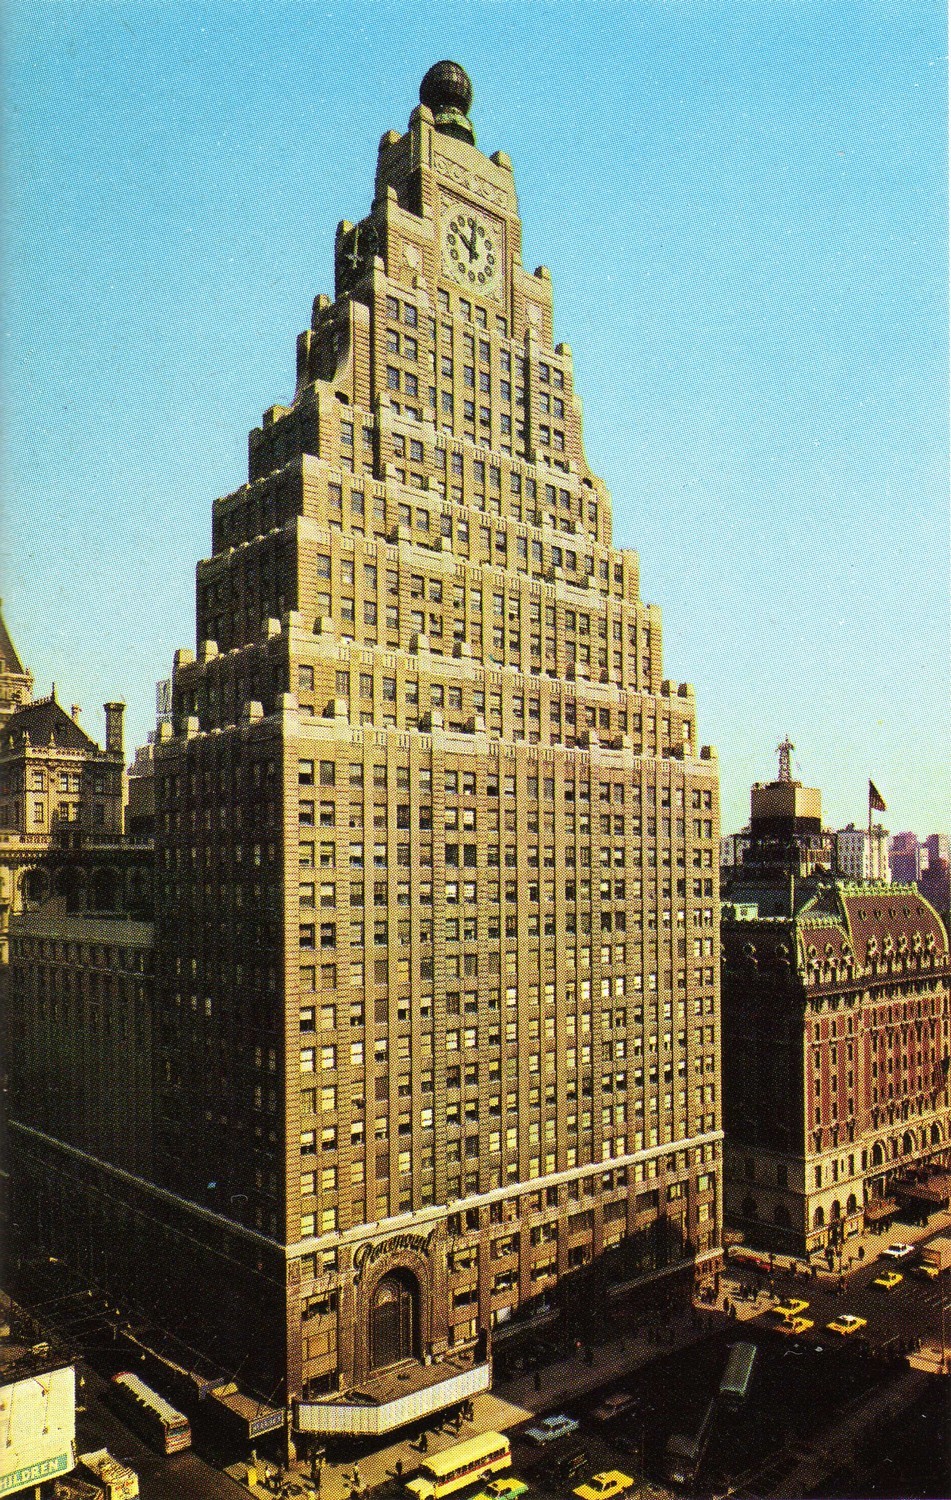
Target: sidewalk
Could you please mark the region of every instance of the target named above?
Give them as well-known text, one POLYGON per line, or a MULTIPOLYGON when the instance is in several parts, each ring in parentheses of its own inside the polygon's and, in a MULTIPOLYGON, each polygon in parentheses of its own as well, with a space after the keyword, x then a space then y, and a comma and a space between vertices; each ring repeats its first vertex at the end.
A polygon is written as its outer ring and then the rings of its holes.
MULTIPOLYGON (((504 1431, 640 1368, 660 1356, 691 1345, 712 1329, 754 1320, 776 1300, 768 1288, 760 1286, 752 1300, 738 1298, 736 1288, 744 1280, 743 1251, 730 1257, 720 1278, 719 1302, 709 1306, 699 1303, 681 1309, 663 1326, 634 1328, 596 1349, 591 1365, 577 1353, 541 1369, 498 1383, 496 1389, 473 1398, 473 1421, 456 1428, 428 1428, 427 1439, 430 1454, 484 1431, 504 1431), (722 1311, 725 1301, 731 1302, 736 1315, 729 1317, 722 1311)), ((405 1438, 356 1459, 356 1476, 353 1462, 328 1461, 323 1464, 319 1489, 311 1485, 308 1465, 300 1464, 300 1472, 289 1476, 288 1495, 319 1496, 319 1500, 349 1500, 354 1488, 361 1492, 396 1483, 398 1473, 408 1474, 419 1465, 422 1455, 417 1443, 405 1438)), ((881 1235, 868 1231, 845 1242, 842 1274, 846 1279, 864 1264, 876 1261, 887 1244, 902 1240, 913 1243, 951 1228, 951 1212, 933 1216, 926 1228, 900 1223, 881 1235)), ((840 1273, 837 1268, 830 1271, 824 1261, 814 1263, 811 1273, 823 1286, 838 1284, 840 1273)), ((775 1272, 782 1274, 798 1268, 801 1274, 807 1263, 792 1256, 774 1255, 775 1272)), ((939 1354, 926 1349, 909 1361, 918 1371, 935 1370, 939 1354)), ((260 1500, 275 1493, 259 1484, 245 1487, 260 1500)), ((245 1484, 246 1465, 229 1468, 230 1476, 245 1484)))
MULTIPOLYGON (((534 1373, 523 1374, 473 1399, 473 1420, 456 1429, 427 1429, 429 1455, 483 1431, 504 1431, 646 1365, 659 1356, 687 1346, 712 1329, 752 1318, 762 1309, 751 1303, 738 1306, 736 1319, 729 1319, 719 1307, 698 1307, 681 1310, 664 1328, 658 1330, 659 1343, 649 1336, 650 1329, 624 1335, 596 1349, 590 1366, 580 1352, 537 1371, 538 1387, 534 1373)), ((396 1481, 398 1462, 406 1475, 419 1465, 422 1455, 417 1442, 404 1439, 357 1459, 358 1487, 362 1492, 396 1481)), ((353 1462, 326 1462, 322 1467, 319 1500, 348 1500, 355 1486, 353 1462)), ((302 1465, 303 1473, 294 1477, 304 1495, 317 1494, 303 1475, 310 1471, 302 1465)), ((244 1483, 243 1465, 228 1469, 230 1476, 244 1483)), ((249 1487, 251 1493, 262 1498, 274 1493, 259 1486, 249 1487)))
MULTIPOLYGON (((819 1282, 828 1285, 837 1283, 841 1273, 846 1279, 864 1265, 876 1261, 889 1244, 900 1242, 916 1245, 921 1241, 951 1231, 951 1211, 944 1211, 932 1215, 926 1226, 915 1225, 899 1220, 883 1231, 867 1230, 846 1240, 842 1247, 842 1270, 840 1274, 837 1256, 834 1267, 830 1270, 823 1252, 816 1253, 810 1262, 804 1258, 777 1253, 772 1256, 776 1272, 808 1268, 819 1282)), ((742 1246, 734 1249, 727 1260, 728 1274, 740 1274, 744 1258, 749 1257, 766 1258, 769 1253, 742 1246)))

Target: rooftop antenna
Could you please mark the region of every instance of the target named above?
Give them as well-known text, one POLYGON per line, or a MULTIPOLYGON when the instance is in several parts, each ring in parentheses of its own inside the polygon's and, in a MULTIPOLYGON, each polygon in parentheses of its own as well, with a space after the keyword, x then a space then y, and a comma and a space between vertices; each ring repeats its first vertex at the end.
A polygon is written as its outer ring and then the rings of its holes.
POLYGON ((791 755, 795 747, 787 735, 783 742, 776 748, 779 756, 779 768, 778 781, 787 783, 792 781, 791 762, 791 755))

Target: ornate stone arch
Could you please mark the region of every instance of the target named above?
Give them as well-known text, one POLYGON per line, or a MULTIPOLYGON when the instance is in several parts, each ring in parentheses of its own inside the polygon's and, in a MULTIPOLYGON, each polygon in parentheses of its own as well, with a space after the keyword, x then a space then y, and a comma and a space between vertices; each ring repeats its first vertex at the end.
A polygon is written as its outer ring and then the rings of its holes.
POLYGON ((354 1256, 356 1303, 354 1362, 356 1379, 363 1379, 376 1367, 382 1351, 381 1341, 386 1337, 384 1325, 388 1319, 403 1329, 404 1358, 422 1357, 429 1351, 447 1316, 445 1309, 437 1309, 434 1258, 430 1250, 431 1236, 402 1234, 389 1241, 361 1245, 354 1256), (400 1293, 405 1292, 412 1303, 408 1309, 400 1293))
POLYGON ((49 871, 39 865, 31 865, 22 871, 19 877, 19 881, 21 904, 24 909, 38 905, 47 898, 50 893, 50 878, 49 871))

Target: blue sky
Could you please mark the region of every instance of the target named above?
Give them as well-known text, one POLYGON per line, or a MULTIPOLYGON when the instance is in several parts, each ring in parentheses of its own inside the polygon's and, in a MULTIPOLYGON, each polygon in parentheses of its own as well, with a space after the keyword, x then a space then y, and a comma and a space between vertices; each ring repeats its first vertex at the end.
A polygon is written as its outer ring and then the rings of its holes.
POLYGON ((2 88, 2 466, 5 617, 42 690, 84 705, 86 726, 100 735, 103 699, 126 698, 130 743, 152 727, 154 683, 194 635, 193 564, 209 550, 211 501, 244 480, 247 430, 293 390, 294 342, 316 292, 331 291, 334 226, 369 210, 378 137, 405 127, 424 70, 441 56, 459 59, 473 77, 479 146, 513 157, 523 219, 525 264, 552 268, 558 337, 573 345, 589 460, 613 490, 616 543, 639 550, 644 597, 663 606, 666 675, 696 684, 702 739, 720 750, 726 831, 746 820, 750 782, 773 775, 775 744, 790 734, 801 779, 822 787, 829 822, 863 821, 868 774, 887 796, 891 829, 949 827, 949 605, 946 17, 943 3, 828 0, 471 1, 463 4, 307 3, 303 0, 4 0, 0 12, 2 88))

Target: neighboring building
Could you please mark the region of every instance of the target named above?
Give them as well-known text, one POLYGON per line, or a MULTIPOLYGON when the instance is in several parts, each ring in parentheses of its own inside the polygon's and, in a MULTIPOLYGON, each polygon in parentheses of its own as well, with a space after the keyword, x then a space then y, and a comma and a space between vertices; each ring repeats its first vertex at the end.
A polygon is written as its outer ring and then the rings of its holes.
POLYGON ((6 719, 31 701, 34 680, 31 672, 22 663, 10 636, 0 610, 0 733, 6 719))
POLYGON ((930 834, 924 841, 923 850, 927 863, 920 876, 919 887, 928 900, 946 917, 951 911, 951 866, 949 866, 949 840, 947 834, 930 834))
POLYGON ((127 833, 137 837, 151 837, 155 830, 155 814, 154 735, 150 734, 146 744, 137 748, 134 761, 128 772, 128 801, 125 824, 127 833))
MULTIPOLYGON (((127 893, 122 885, 109 892, 112 911, 99 910, 100 890, 84 892, 79 881, 70 896, 95 898, 95 909, 86 909, 55 895, 11 917, 9 982, 15 1002, 8 1017, 9 1047, 15 1075, 15 1113, 22 1132, 37 1129, 94 1157, 133 1172, 148 1172, 153 1157, 154 935, 145 893, 137 916, 120 905, 127 893)), ((93 1281, 108 1243, 87 1234, 84 1245, 96 1245, 92 1263, 81 1267, 93 1281)), ((36 1205, 42 1243, 47 1243, 46 1201, 41 1194, 36 1205)), ((69 867, 57 865, 57 875, 69 867)))
MULTIPOLYGON (((903 1198, 927 1205, 948 1201, 951 1147, 948 1076, 951 1053, 951 963, 947 931, 935 910, 913 886, 846 881, 821 873, 798 879, 787 875, 781 848, 776 847, 771 870, 741 868, 723 888, 723 1072, 725 1143, 725 1220, 757 1244, 802 1255, 837 1248, 845 1237, 889 1217, 903 1198)), ((795 866, 801 846, 796 828, 790 830, 789 864, 795 866)))
MULTIPOLYGON (((0 965, 6 960, 7 929, 11 914, 42 895, 45 887, 40 868, 50 849, 67 849, 94 840, 122 838, 125 797, 125 770, 123 760, 123 703, 105 703, 106 743, 104 750, 80 726, 78 705, 67 713, 56 699, 55 687, 48 698, 25 701, 0 717, 0 965)), ((26 681, 26 674, 0 673, 0 699, 9 698, 11 682, 26 681)), ((13 651, 0 620, 0 653, 13 651)))
POLYGON ((919 843, 917 835, 911 832, 902 832, 891 840, 890 855, 894 878, 916 883, 924 896, 946 917, 951 911, 951 868, 949 864, 949 839, 947 834, 932 834, 919 843))
POLYGON ((822 827, 821 790, 804 786, 792 777, 791 758, 795 746, 787 739, 778 747, 779 771, 776 781, 752 786, 750 825, 739 833, 722 837, 720 851, 721 875, 724 883, 738 875, 742 866, 746 873, 802 878, 823 870, 838 873, 853 881, 890 882, 889 835, 880 824, 865 830, 851 824, 835 833, 822 827))
POLYGON ((889 834, 882 825, 873 825, 871 829, 858 828, 851 822, 846 828, 835 832, 836 871, 847 879, 859 883, 890 883, 892 876, 889 855, 889 834))
POLYGON ((920 879, 923 866, 922 847, 916 834, 907 830, 893 836, 890 843, 890 863, 893 880, 906 884, 917 883, 920 879))
POLYGON ((738 833, 730 835, 722 835, 720 841, 720 855, 721 877, 725 879, 728 872, 732 873, 743 864, 751 846, 752 838, 750 829, 748 827, 738 833))
POLYGON ((795 747, 788 738, 778 747, 779 769, 776 780, 766 783, 755 783, 751 790, 751 815, 749 829, 739 836, 741 860, 734 860, 748 871, 792 878, 806 877, 818 870, 833 869, 835 857, 834 835, 822 828, 821 791, 807 787, 792 777, 791 756, 795 747))
POLYGON ((949 849, 951 849, 951 841, 947 834, 934 833, 927 836, 924 842, 928 857, 928 865, 929 869, 934 865, 940 864, 949 865, 949 849))
MULTIPOLYGON (((406 134, 382 137, 370 216, 337 229, 336 300, 319 297, 297 350, 297 394, 250 435, 250 482, 214 504, 211 557, 197 566, 197 651, 176 654, 170 722, 161 722, 143 779, 153 778, 157 879, 150 1096, 144 1101, 152 1165, 133 1166, 86 1101, 69 1120, 41 1091, 27 1105, 25 1058, 74 1045, 50 1024, 58 980, 40 981, 16 1058, 13 1141, 22 1215, 42 1203, 46 1243, 75 1258, 80 1235, 108 1247, 108 1282, 205 1346, 263 1395, 281 1391, 305 1431, 380 1431, 442 1407, 486 1386, 490 1331, 557 1302, 593 1306, 594 1288, 715 1269, 720 1253, 718 786, 715 754, 699 747, 693 689, 663 679, 659 610, 640 601, 637 555, 613 549, 610 494, 586 464, 570 347, 554 343, 550 274, 525 271, 511 162, 476 150, 464 71, 442 63, 428 73, 406 134), (394 1402, 393 1364, 407 1375, 394 1402)), ((73 980, 73 1030, 136 1021, 138 996, 110 991, 122 953, 147 952, 147 936, 64 935, 51 911, 47 932, 18 930, 22 969, 104 960, 96 1017, 86 977, 73 980), (82 961, 61 952, 63 942, 83 943, 82 961)), ((78 1041, 77 1089, 109 1090, 113 1051, 106 1048, 95 1081, 78 1041)))
POLYGON ((29 1344, 16 1334, 0 1336, 0 1494, 43 1498, 53 1496, 55 1478, 69 1473, 75 1468, 75 1369, 45 1343, 29 1344))

